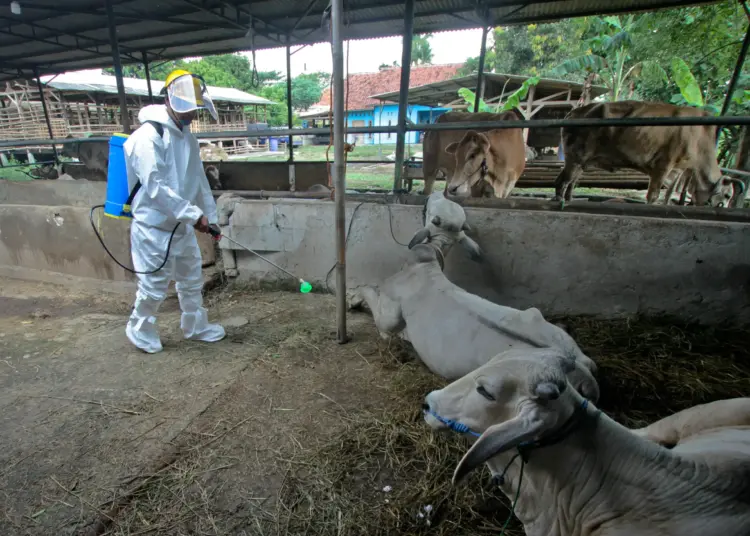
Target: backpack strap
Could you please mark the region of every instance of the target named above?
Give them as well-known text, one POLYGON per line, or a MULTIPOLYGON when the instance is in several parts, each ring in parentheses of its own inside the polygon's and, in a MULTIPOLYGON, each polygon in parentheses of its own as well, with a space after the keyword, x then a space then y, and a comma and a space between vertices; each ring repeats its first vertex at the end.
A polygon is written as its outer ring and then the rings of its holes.
MULTIPOLYGON (((131 210, 131 205, 136 195, 141 188, 141 184, 140 180, 138 180, 131 191, 122 209, 123 213, 127 213, 130 214, 131 210)), ((144 123, 150 124, 156 131, 160 138, 163 138, 164 132, 163 125, 156 121, 149 120, 144 123)))

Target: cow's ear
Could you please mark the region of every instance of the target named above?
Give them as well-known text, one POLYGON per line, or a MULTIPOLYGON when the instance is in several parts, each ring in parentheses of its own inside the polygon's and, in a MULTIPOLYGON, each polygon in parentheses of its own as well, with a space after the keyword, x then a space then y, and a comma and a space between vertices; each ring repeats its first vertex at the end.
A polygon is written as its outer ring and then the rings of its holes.
POLYGON ((449 154, 455 154, 459 144, 456 142, 454 142, 445 147, 445 152, 449 154))
POLYGON ((476 141, 480 147, 481 148, 486 152, 488 152, 490 148, 490 141, 488 137, 483 133, 476 133, 476 141))

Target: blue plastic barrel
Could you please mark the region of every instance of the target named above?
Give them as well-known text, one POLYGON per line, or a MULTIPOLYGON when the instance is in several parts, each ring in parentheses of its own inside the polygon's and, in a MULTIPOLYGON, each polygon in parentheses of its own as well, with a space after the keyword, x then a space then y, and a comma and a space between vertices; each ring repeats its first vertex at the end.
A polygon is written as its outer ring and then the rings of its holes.
POLYGON ((109 156, 107 182, 106 199, 104 209, 105 216, 122 219, 131 219, 130 207, 125 205, 130 192, 128 187, 127 174, 124 151, 123 145, 129 136, 125 134, 116 133, 110 138, 109 145, 109 156))
POLYGON ((274 137, 270 137, 272 138, 269 138, 269 150, 273 152, 274 152, 278 151, 279 147, 279 142, 278 138, 274 137))

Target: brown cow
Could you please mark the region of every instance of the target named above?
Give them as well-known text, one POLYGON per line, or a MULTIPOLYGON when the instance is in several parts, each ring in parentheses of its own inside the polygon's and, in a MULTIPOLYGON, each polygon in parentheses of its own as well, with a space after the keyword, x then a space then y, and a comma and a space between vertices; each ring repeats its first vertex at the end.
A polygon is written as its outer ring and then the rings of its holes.
POLYGON ((447 190, 450 194, 457 194, 462 187, 471 189, 471 195, 474 196, 477 188, 482 188, 485 184, 491 187, 496 198, 504 198, 508 197, 525 168, 526 157, 522 129, 497 129, 482 133, 470 131, 458 142, 452 143, 446 147, 445 152, 455 157, 455 170, 448 183, 447 190))
MULTIPOLYGON (((652 204, 657 201, 665 178, 674 168, 692 171, 694 184, 694 202, 698 205, 706 205, 725 183, 736 179, 723 178, 718 165, 715 148, 716 126, 691 126, 651 127, 645 126, 623 127, 562 127, 562 135, 565 165, 555 182, 556 193, 555 200, 570 200, 576 183, 586 168, 593 166, 609 171, 625 168, 633 169, 648 175, 650 179, 647 195, 647 202, 652 204)), ((565 117, 572 119, 591 119, 669 117, 700 117, 709 116, 707 112, 694 108, 654 102, 622 101, 607 103, 592 103, 573 110, 565 117)))
MULTIPOLYGON (((688 204, 692 204, 692 199, 695 189, 695 182, 690 171, 674 170, 668 180, 669 184, 664 199, 664 204, 675 204, 684 205, 686 200, 688 204)), ((710 206, 720 208, 736 207, 736 198, 738 199, 744 191, 745 185, 741 180, 735 179, 730 179, 727 177, 721 184, 719 188, 712 194, 707 203, 710 206)))
MULTIPOLYGON (((424 136, 423 143, 423 167, 424 185, 423 194, 428 196, 432 193, 435 181, 439 177, 446 179, 446 185, 453 175, 456 163, 454 156, 445 153, 445 149, 449 144, 461 141, 466 134, 468 130, 457 130, 455 131, 427 131, 424 136)), ((498 113, 488 113, 448 112, 437 118, 436 123, 473 122, 478 121, 485 122, 490 121, 521 120, 520 116, 515 110, 498 113)), ((479 133, 491 130, 491 126, 486 129, 478 129, 479 133)))

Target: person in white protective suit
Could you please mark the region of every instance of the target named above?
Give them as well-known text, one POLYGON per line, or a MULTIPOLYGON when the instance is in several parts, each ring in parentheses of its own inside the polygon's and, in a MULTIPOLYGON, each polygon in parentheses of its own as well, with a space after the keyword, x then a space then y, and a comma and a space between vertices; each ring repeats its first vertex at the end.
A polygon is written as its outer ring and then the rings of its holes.
POLYGON ((166 295, 170 281, 175 281, 181 310, 181 329, 186 339, 215 343, 226 336, 222 326, 208 323, 207 312, 202 303, 202 261, 195 231, 206 232, 217 222, 217 209, 201 161, 198 141, 189 129, 190 122, 196 117, 198 109, 205 108, 216 121, 217 115, 202 79, 186 71, 176 70, 169 75, 164 86, 165 104, 145 106, 139 113, 140 126, 125 142, 124 147, 129 187, 132 191, 140 180, 140 188, 132 200, 131 251, 134 268, 139 272, 154 271, 164 260, 172 232, 179 223, 174 234, 166 263, 162 269, 150 274, 138 274, 137 296, 126 329, 127 338, 138 348, 149 354, 163 350, 156 326, 156 314, 166 295))

